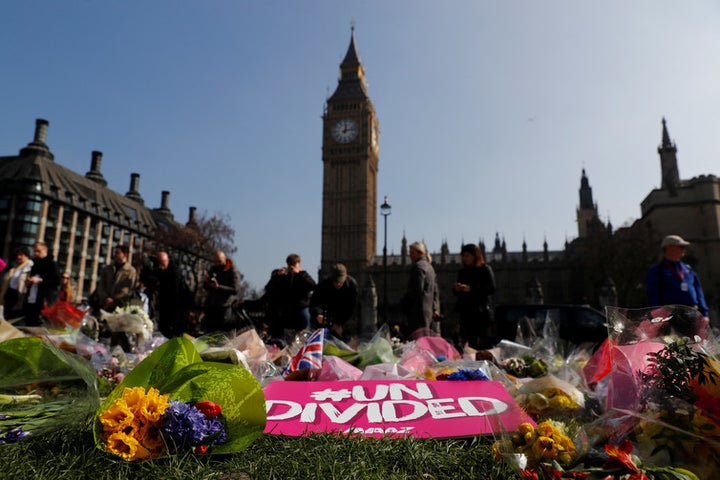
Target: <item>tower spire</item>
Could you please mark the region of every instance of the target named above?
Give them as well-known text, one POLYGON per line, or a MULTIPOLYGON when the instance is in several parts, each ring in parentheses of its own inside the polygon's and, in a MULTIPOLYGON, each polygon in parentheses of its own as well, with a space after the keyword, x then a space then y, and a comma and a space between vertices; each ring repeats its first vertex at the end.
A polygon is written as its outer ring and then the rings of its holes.
POLYGON ((592 192, 592 188, 590 187, 589 182, 585 169, 583 167, 581 178, 581 184, 579 192, 580 202, 579 209, 592 209, 594 208, 592 192))
POLYGON ((578 226, 578 237, 582 238, 599 231, 600 222, 596 204, 593 201, 592 189, 589 182, 585 169, 582 168, 581 183, 579 191, 579 205, 576 211, 576 215, 578 226))
POLYGON ((351 39, 346 53, 340 65, 340 77, 337 88, 328 101, 339 100, 344 100, 349 98, 356 99, 369 99, 364 71, 361 61, 356 48, 354 21, 351 26, 351 39))
POLYGON ((677 163, 677 146, 671 142, 667 127, 666 120, 663 116, 662 121, 663 128, 662 131, 662 142, 658 149, 658 153, 660 157, 661 169, 661 189, 667 189, 672 197, 677 195, 677 190, 680 185, 679 173, 677 163))
POLYGON ((663 117, 662 120, 663 131, 662 132, 662 145, 660 145, 664 148, 669 148, 667 147, 675 148, 670 139, 668 131, 665 117, 663 117))

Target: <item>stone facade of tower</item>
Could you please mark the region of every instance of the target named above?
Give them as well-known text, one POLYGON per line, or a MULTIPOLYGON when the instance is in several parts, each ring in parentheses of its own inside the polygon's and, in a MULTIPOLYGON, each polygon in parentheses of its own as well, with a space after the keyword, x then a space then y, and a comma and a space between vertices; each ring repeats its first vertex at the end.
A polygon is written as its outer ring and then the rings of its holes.
POLYGON ((702 175, 689 179, 681 179, 678 172, 677 147, 670 139, 665 119, 663 119, 662 143, 658 148, 661 170, 661 187, 651 191, 641 203, 642 223, 651 228, 662 237, 669 234, 678 234, 693 244, 686 251, 686 259, 697 271, 701 280, 706 298, 711 309, 711 318, 720 298, 720 230, 720 179, 714 175, 702 175))
POLYGON ((361 287, 367 279, 365 273, 377 252, 377 184, 379 149, 379 125, 373 105, 368 94, 363 67, 355 46, 355 37, 353 28, 349 47, 340 67, 340 76, 336 90, 327 100, 323 118, 323 145, 322 150, 323 176, 322 230, 321 253, 321 276, 328 273, 334 264, 340 262, 345 264, 349 273, 357 279, 361 287))

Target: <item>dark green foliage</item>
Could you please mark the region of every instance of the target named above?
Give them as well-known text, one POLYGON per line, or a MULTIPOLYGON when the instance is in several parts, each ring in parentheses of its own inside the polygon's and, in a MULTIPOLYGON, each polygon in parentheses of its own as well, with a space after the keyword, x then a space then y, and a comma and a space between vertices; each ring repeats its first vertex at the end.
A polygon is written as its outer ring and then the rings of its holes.
POLYGON ((717 375, 714 371, 706 372, 705 368, 708 364, 707 355, 694 351, 687 342, 679 340, 668 344, 660 351, 648 354, 649 358, 650 373, 641 373, 644 387, 641 396, 641 403, 644 410, 651 403, 662 405, 668 402, 671 398, 683 400, 692 404, 697 400, 697 396, 692 390, 690 379, 697 377, 700 384, 709 383, 715 384, 717 375))

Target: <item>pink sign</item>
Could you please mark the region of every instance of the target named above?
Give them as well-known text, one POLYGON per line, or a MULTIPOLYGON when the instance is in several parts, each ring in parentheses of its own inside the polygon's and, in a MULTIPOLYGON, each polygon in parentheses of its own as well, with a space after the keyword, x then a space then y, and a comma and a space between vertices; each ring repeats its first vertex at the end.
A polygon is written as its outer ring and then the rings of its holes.
POLYGON ((397 380, 391 381, 295 382, 291 381, 275 381, 265 387, 267 422, 265 433, 295 436, 318 432, 340 432, 346 434, 359 434, 372 437, 395 436, 431 437, 435 438, 467 436, 517 430, 519 423, 527 422, 534 423, 520 408, 501 383, 492 381, 441 381, 397 380))

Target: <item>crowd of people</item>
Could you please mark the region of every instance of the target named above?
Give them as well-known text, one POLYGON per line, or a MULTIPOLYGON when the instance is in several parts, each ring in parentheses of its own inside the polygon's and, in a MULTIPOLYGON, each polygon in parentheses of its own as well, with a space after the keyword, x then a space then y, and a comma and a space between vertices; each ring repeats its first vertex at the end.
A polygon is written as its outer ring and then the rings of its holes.
MULTIPOLYGON (((117 245, 113 252, 113 262, 100 271, 96 288, 88 298, 89 307, 95 312, 111 312, 120 306, 138 305, 152 318, 160 332, 169 339, 187 332, 194 334, 233 330, 239 326, 241 298, 241 275, 234 262, 221 251, 215 252, 213 263, 203 277, 204 300, 200 306, 168 251, 160 250, 151 262, 138 270, 129 261, 130 251, 126 245, 117 245)), ((304 329, 325 327, 338 338, 346 340, 352 335, 351 321, 358 313, 358 283, 341 263, 335 264, 328 276, 317 282, 303 269, 300 256, 293 253, 287 256, 285 266, 273 270, 264 290, 265 318, 261 325, 255 325, 264 340, 284 344, 304 329)), ((77 302, 70 272, 60 272, 45 243, 40 241, 33 245, 33 257, 24 246, 15 250, 14 260, 8 264, 0 258, 0 305, 3 318, 27 326, 40 326, 42 307, 61 301, 72 303, 77 302)), ((480 350, 492 347, 495 338, 492 300, 496 287, 493 270, 486 262, 481 249, 476 244, 465 244, 461 250, 462 265, 452 288, 458 321, 453 340, 456 345, 480 350)), ((438 284, 431 257, 422 241, 409 245, 410 265, 405 293, 400 303, 404 318, 394 327, 398 336, 408 340, 440 331, 441 315, 438 284)), ((682 260, 689 243, 677 235, 668 235, 661 242, 661 259, 647 271, 646 284, 648 305, 680 304, 695 307, 708 319, 708 306, 696 272, 682 260)))

